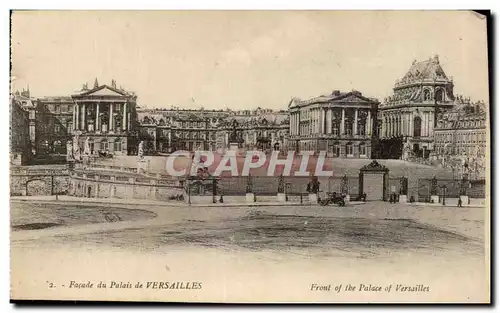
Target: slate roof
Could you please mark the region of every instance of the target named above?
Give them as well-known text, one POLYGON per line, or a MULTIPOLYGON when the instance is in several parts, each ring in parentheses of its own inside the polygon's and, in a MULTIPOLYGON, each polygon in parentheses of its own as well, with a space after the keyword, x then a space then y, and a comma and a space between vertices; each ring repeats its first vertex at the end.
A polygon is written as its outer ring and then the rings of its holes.
POLYGON ((408 80, 431 80, 435 78, 438 79, 449 79, 446 75, 439 62, 439 58, 437 55, 424 61, 418 62, 414 61, 412 65, 403 78, 403 80, 407 79, 408 80))

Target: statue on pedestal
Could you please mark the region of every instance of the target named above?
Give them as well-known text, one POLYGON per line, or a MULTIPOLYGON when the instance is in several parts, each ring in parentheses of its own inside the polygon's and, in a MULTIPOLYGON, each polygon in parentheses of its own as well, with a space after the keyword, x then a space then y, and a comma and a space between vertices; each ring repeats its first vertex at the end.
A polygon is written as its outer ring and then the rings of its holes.
POLYGON ((284 179, 283 174, 281 174, 278 179, 278 193, 284 193, 284 179))
POLYGON ((73 150, 73 144, 71 140, 68 140, 66 144, 66 150, 67 152, 66 161, 71 162, 69 161, 74 161, 73 150))
POLYGON ((408 138, 403 147, 403 160, 408 160, 411 154, 411 145, 409 140, 408 138))
POLYGON ((138 156, 139 160, 142 160, 144 157, 144 150, 143 145, 144 147, 144 142, 142 141, 141 140, 138 146, 138 156))
POLYGON ((319 192, 319 188, 320 184, 316 176, 313 176, 307 186, 307 192, 316 194, 315 193, 319 192))
POLYGON ((237 128, 238 124, 236 120, 233 120, 232 127, 231 135, 229 137, 229 143, 235 143, 239 142, 238 136, 237 133, 237 128))
POLYGON ((91 138, 87 137, 84 144, 84 155, 88 156, 89 155, 91 154, 89 141, 90 139, 91 138))
POLYGON ((341 188, 341 194, 347 195, 348 193, 348 188, 349 186, 347 174, 342 177, 341 188))
POLYGON ((431 195, 436 195, 438 194, 437 181, 436 175, 435 177, 434 175, 431 181, 431 185, 430 192, 431 190, 431 195))
POLYGON ((460 183, 460 194, 461 196, 465 196, 467 193, 467 189, 469 186, 469 182, 468 175, 466 174, 464 174, 462 179, 460 183))
POLYGON ((73 139, 73 154, 74 158, 76 161, 80 161, 81 160, 80 149, 78 142, 79 140, 78 136, 75 136, 73 139))
POLYGON ((401 177, 400 180, 400 195, 407 195, 408 189, 408 179, 405 177, 401 177))
POLYGON ((251 175, 249 174, 247 178, 246 194, 247 193, 253 193, 253 180, 251 175))

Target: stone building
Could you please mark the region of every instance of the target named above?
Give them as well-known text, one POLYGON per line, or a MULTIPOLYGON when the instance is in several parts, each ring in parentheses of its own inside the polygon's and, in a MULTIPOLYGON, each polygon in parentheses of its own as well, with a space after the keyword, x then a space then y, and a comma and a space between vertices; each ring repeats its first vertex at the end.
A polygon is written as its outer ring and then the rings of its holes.
POLYGON ((43 97, 36 100, 35 124, 36 134, 36 158, 41 159, 49 156, 53 158, 58 158, 65 159, 66 151, 66 142, 72 138, 73 120, 72 116, 73 112, 73 102, 70 96, 61 97, 43 97))
POLYGON ((222 110, 198 110, 180 109, 177 108, 173 109, 138 109, 138 120, 139 136, 146 144, 146 149, 148 154, 161 153, 169 153, 178 150, 184 150, 193 151, 198 149, 215 151, 219 143, 223 141, 224 134, 221 133, 220 123, 230 114, 226 111, 222 110))
POLYGON ((82 88, 82 90, 70 97, 74 103, 74 108, 72 112, 73 135, 78 139, 81 152, 84 152, 84 143, 88 138, 90 154, 97 154, 102 153, 120 155, 135 154, 137 149, 136 122, 136 95, 116 87, 116 83, 113 79, 111 86, 105 85, 99 85, 96 78, 93 89, 88 89, 86 83, 82 88))
MULTIPOLYGON (((402 141, 409 144, 413 153, 417 157, 427 158, 433 149, 434 131, 436 124, 436 115, 452 108, 454 103, 453 85, 453 79, 447 77, 440 64, 437 54, 434 58, 419 62, 414 61, 405 75, 395 83, 392 96, 386 98, 379 108, 378 117, 381 122, 380 133, 379 135, 383 145, 384 140, 398 138, 402 141)), ((396 159, 402 155, 394 155, 396 159)))
POLYGON ((235 130, 239 139, 241 148, 280 149, 286 148, 286 140, 288 136, 288 113, 284 111, 273 111, 268 109, 242 110, 238 111, 228 110, 207 110, 203 109, 195 110, 174 108, 170 109, 138 109, 139 136, 146 144, 148 154, 167 153, 178 150, 192 151, 196 150, 223 151, 228 148, 231 134, 235 130))
POLYGON ((11 94, 10 101, 10 152, 10 161, 12 165, 24 165, 28 163, 31 157, 31 146, 29 132, 29 111, 24 106, 22 101, 20 101, 19 94, 16 96, 11 94))
POLYGON ((263 110, 251 115, 236 115, 225 120, 225 123, 221 126, 225 131, 225 137, 224 144, 226 148, 229 143, 229 135, 234 129, 241 142, 239 147, 249 150, 255 149, 265 151, 273 150, 278 151, 283 151, 287 149, 289 133, 289 122, 288 113, 284 111, 263 110))
POLYGON ((465 99, 458 97, 455 102, 455 107, 441 116, 434 130, 434 150, 431 155, 431 159, 435 160, 444 167, 455 167, 458 172, 468 172, 472 178, 483 178, 486 171, 486 158, 488 134, 487 131, 487 106, 482 102, 471 103, 469 99, 465 99))
POLYGON ((289 103, 290 127, 288 145, 289 149, 316 151, 326 150, 328 155, 338 157, 371 158, 372 142, 376 129, 378 101, 373 98, 366 98, 360 91, 342 92, 335 90, 330 94, 303 101, 295 98, 289 103))

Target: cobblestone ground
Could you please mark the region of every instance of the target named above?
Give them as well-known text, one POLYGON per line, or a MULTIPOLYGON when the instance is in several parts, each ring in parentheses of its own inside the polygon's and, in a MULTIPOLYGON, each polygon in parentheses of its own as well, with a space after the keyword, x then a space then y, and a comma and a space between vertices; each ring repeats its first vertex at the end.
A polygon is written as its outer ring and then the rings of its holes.
MULTIPOLYGON (((209 289, 210 298, 222 300, 227 299, 278 299, 282 301, 300 301, 310 289, 312 283, 393 284, 430 284, 432 292, 425 297, 435 301, 476 301, 485 297, 487 277, 485 254, 485 209, 430 206, 413 206, 375 202, 367 204, 342 207, 297 206, 241 207, 186 207, 178 208, 158 207, 154 208, 136 207, 154 212, 155 218, 113 223, 105 223, 12 232, 12 277, 25 283, 34 277, 41 281, 53 280, 58 284, 68 283, 68 278, 85 281, 105 278, 124 281, 133 281, 140 277, 145 280, 202 280, 209 289)), ((352 301, 384 301, 371 294, 357 294, 342 297, 352 301)), ((418 301, 419 294, 394 294, 390 299, 418 301)), ((318 301, 335 301, 333 294, 311 295, 318 301)), ((150 291, 142 297, 166 297, 150 291)), ((78 297, 96 296, 99 300, 98 293, 91 294, 83 292, 78 297)), ((32 282, 33 292, 40 292, 32 282)), ((110 291, 107 296, 118 295, 110 291)))

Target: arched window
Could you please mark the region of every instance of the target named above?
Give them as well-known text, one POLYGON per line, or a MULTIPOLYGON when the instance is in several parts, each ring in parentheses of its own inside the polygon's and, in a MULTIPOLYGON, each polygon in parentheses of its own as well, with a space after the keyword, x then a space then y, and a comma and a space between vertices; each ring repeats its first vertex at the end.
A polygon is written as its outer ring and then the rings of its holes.
POLYGON ((436 102, 444 102, 444 93, 442 89, 438 89, 435 94, 435 98, 436 102))
POLYGON ((346 145, 346 152, 347 156, 353 156, 353 144, 350 142, 349 141, 346 145))
POLYGON ((414 118, 414 132, 413 136, 416 137, 420 137, 421 135, 421 118, 418 116, 414 118))
POLYGON ((423 95, 424 101, 428 101, 431 100, 431 95, 429 90, 427 89, 425 89, 423 95))

